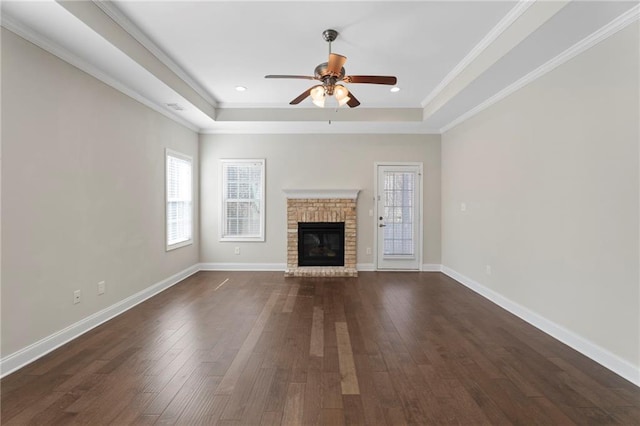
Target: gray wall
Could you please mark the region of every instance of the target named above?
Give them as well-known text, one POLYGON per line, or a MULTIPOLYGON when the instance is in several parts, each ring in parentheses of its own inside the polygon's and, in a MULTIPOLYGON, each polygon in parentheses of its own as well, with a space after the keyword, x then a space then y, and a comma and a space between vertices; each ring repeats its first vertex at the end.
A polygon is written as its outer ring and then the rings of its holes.
POLYGON ((168 147, 194 156, 197 177, 198 151, 198 135, 142 105, 8 31, 2 29, 2 267, 1 312, 2 356, 8 355, 197 263, 199 254, 198 229, 195 229, 196 244, 169 252, 165 252, 164 201, 164 148, 168 147), (107 280, 107 294, 97 296, 97 282, 107 280), (75 289, 82 289, 82 303, 72 305, 72 296, 75 289))
POLYGON ((374 166, 375 161, 420 161, 424 163, 424 264, 441 263, 636 366, 640 366, 639 132, 638 127, 638 26, 631 26, 443 135, 424 135, 197 135, 9 32, 2 29, 2 211, 1 332, 4 357, 197 263, 286 263, 285 197, 281 189, 360 189, 358 212, 358 264, 371 264, 374 256, 365 254, 365 247, 373 247, 374 219, 367 214, 373 207, 374 166), (267 158, 267 228, 265 243, 219 243, 219 158, 267 158), (192 154, 197 169, 200 161, 200 208, 196 199, 196 226, 200 210, 201 231, 196 227, 194 245, 166 253, 164 246, 164 147, 192 154), (97 297, 96 284, 106 279, 108 293, 97 297), (84 301, 73 306, 72 292, 81 288, 84 301), (241 255, 233 255, 234 246, 241 246, 241 255), (492 275, 485 274, 486 265, 492 265, 492 275))
POLYGON ((639 217, 639 65, 638 25, 631 26, 580 55, 485 111, 442 135, 442 203, 443 215, 442 238, 443 264, 600 347, 636 367, 640 366, 639 217), (492 265, 492 275, 486 274, 486 265, 492 265), (467 203, 466 213, 461 211, 460 203, 467 203))
POLYGON ((202 135, 200 144, 201 160, 201 261, 207 263, 263 263, 286 264, 286 199, 282 189, 360 189, 357 212, 357 263, 373 263, 373 255, 366 255, 366 247, 373 248, 374 234, 374 218, 369 216, 369 210, 373 209, 374 163, 384 161, 424 162, 424 241, 423 264, 440 264, 440 135, 292 135, 202 135), (249 243, 219 242, 220 177, 219 161, 223 158, 266 158, 266 241, 249 243), (241 255, 235 255, 233 251, 236 246, 241 246, 241 255))

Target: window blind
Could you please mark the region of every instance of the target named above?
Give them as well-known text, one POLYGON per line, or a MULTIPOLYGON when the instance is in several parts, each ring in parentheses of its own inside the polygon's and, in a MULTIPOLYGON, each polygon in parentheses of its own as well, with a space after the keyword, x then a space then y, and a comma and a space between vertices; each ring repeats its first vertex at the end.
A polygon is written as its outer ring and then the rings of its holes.
POLYGON ((390 172, 385 172, 384 179, 384 214, 387 219, 386 226, 384 230, 384 255, 413 255, 415 251, 413 238, 414 226, 413 210, 412 201, 414 197, 415 186, 415 175, 412 173, 390 172))
POLYGON ((168 248, 183 243, 188 243, 192 241, 192 224, 193 218, 192 206, 193 202, 192 197, 192 163, 191 158, 171 151, 167 151, 166 160, 166 206, 167 244, 168 248))
POLYGON ((222 208, 223 217, 222 230, 222 239, 248 239, 259 240, 264 239, 264 160, 224 160, 222 164, 223 203, 222 208))

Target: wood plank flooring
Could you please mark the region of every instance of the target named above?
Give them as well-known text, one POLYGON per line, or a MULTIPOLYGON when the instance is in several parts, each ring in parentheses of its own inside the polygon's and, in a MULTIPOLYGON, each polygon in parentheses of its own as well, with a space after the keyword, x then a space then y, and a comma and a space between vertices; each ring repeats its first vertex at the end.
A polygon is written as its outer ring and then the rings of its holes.
POLYGON ((1 380, 1 424, 44 424, 315 425, 367 424, 376 425, 429 424, 607 424, 640 425, 640 389, 439 273, 361 273, 359 278, 284 278, 282 272, 201 272, 1 380))

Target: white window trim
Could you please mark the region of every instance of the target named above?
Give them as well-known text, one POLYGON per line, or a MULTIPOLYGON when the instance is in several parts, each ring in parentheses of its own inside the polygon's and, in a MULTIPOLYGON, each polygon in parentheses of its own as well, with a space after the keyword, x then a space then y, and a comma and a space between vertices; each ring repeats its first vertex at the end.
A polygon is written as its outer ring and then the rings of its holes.
POLYGON ((164 239, 167 252, 183 247, 191 245, 194 243, 194 187, 194 175, 193 158, 190 156, 180 152, 167 148, 165 148, 164 180, 165 186, 164 214, 165 220, 165 239, 164 239), (191 224, 191 238, 188 240, 169 245, 168 242, 168 226, 169 228, 167 212, 168 196, 167 174, 168 158, 170 156, 182 159, 190 162, 191 166, 191 224))
POLYGON ((265 159, 220 159, 220 192, 219 215, 220 219, 219 226, 219 242, 265 242, 265 226, 266 210, 265 212, 266 186, 265 180, 266 170, 265 159), (225 188, 226 180, 224 175, 225 163, 261 163, 261 185, 262 197, 260 201, 260 209, 261 213, 260 224, 260 233, 256 236, 224 236, 226 218, 225 205, 225 188))

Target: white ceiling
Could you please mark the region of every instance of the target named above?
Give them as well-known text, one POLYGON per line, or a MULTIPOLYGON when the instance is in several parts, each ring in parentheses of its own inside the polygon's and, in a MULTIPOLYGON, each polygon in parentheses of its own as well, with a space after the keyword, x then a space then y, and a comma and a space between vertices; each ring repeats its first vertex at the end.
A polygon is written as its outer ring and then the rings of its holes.
POLYGON ((312 75, 317 64, 327 61, 328 45, 322 38, 323 29, 334 28, 340 33, 337 40, 332 43, 332 50, 349 58, 345 67, 347 74, 397 75, 402 91, 392 95, 387 87, 376 85, 350 86, 365 107, 419 107, 421 102, 442 79, 509 10, 514 2, 473 3, 465 2, 343 2, 339 3, 305 2, 198 2, 130 2, 116 1, 117 7, 182 67, 188 71, 220 104, 234 106, 238 104, 254 107, 282 107, 314 83, 303 80, 263 80, 266 74, 312 75), (239 84, 250 89, 242 94, 233 89, 239 84), (330 3, 332 12, 325 13, 330 3))
POLYGON ((2 25, 166 115, 202 132, 337 132, 416 133, 439 132, 541 66, 604 27, 613 28, 613 23, 638 19, 638 2, 601 1, 546 2, 520 1, 355 1, 349 2, 277 1, 131 1, 58 3, 52 0, 36 2, 2 1, 2 25), (362 104, 356 109, 315 108, 308 99, 293 107, 288 102, 315 83, 308 80, 265 80, 265 74, 289 74, 312 75, 316 65, 327 60, 328 46, 320 34, 329 27, 340 33, 331 50, 349 57, 344 69, 351 75, 396 75, 400 92, 391 94, 388 86, 360 84, 348 85, 362 104), (179 103, 185 109, 176 112, 165 104, 179 103), (246 92, 236 92, 237 85, 248 87, 246 92))

